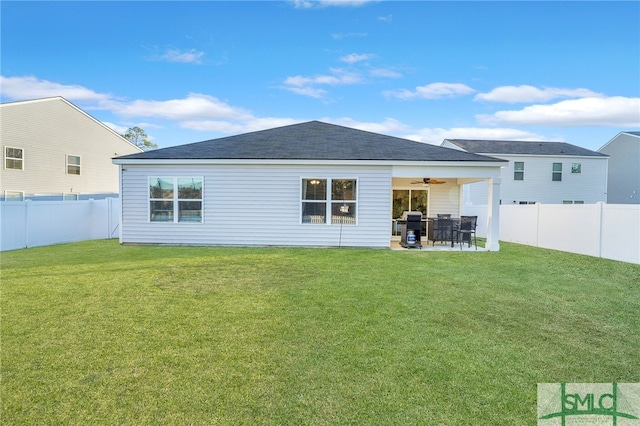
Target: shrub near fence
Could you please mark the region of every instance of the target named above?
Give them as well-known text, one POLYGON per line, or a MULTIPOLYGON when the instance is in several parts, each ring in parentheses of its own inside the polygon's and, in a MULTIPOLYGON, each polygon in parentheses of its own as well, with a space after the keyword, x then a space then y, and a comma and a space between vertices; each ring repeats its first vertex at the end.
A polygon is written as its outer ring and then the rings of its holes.
POLYGON ((500 210, 500 240, 539 247, 640 264, 640 205, 631 205, 597 203, 580 205, 546 204, 522 205, 501 205, 500 210))
POLYGON ((120 200, 115 198, 107 198, 99 200, 67 201, 48 201, 0 202, 0 226, 1 232, 0 251, 95 239, 105 239, 118 237, 120 200))

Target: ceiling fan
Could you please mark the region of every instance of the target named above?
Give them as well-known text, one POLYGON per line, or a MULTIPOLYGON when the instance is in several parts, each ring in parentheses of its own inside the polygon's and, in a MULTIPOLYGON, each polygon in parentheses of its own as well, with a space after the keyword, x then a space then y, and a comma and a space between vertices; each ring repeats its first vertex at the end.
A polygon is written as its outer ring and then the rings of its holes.
POLYGON ((444 184, 447 182, 445 181, 438 180, 436 179, 428 178, 424 178, 420 181, 412 181, 411 184, 421 184, 425 185, 436 184, 444 184))

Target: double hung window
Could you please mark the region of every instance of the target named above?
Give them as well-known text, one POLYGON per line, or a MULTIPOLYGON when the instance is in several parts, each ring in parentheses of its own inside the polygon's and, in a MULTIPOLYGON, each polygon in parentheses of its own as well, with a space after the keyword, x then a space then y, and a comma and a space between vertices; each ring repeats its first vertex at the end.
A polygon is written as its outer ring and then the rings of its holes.
POLYGON ((552 181, 562 181, 562 163, 553 163, 552 170, 552 181))
POLYGON ((520 181, 524 180, 524 162, 514 162, 514 180, 520 180, 520 181))
POLYGON ((81 173, 81 161, 80 156, 72 155, 67 155, 66 158, 66 164, 67 174, 72 175, 80 175, 81 173))
POLYGON ((5 169, 11 169, 24 170, 24 164, 23 149, 10 147, 5 147, 5 169))
POLYGON ((203 177, 149 177, 149 217, 151 222, 202 222, 203 188, 203 177))
POLYGON ((302 179, 301 204, 302 223, 321 224, 356 224, 357 200, 357 179, 314 179, 302 179))

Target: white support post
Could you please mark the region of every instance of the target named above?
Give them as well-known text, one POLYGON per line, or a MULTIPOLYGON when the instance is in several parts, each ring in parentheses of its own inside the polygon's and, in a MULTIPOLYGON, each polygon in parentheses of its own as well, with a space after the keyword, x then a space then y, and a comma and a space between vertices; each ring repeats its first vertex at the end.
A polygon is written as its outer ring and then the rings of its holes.
POLYGON ((499 243, 499 223, 500 201, 500 190, 501 178, 490 178, 488 182, 488 192, 487 215, 487 234, 486 247, 491 251, 499 251, 500 248, 499 243))

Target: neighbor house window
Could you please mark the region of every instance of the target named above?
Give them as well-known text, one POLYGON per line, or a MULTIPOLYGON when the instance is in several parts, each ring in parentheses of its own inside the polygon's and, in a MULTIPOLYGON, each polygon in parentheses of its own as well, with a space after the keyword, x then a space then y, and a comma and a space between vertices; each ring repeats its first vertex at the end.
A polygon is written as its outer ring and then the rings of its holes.
POLYGON ((552 181, 561 181, 562 179, 562 163, 553 163, 552 170, 552 181))
POLYGON ((24 166, 23 149, 10 147, 5 147, 5 169, 12 169, 23 170, 24 166))
POLYGON ((203 186, 203 177, 149 177, 149 191, 150 221, 155 222, 202 222, 203 186))
POLYGON ((334 224, 356 224, 357 197, 357 179, 302 179, 301 203, 302 223, 323 224, 329 223, 334 224))
POLYGON ((578 174, 582 173, 581 172, 581 163, 572 163, 571 169, 571 173, 578 174))
POLYGON ((514 162, 514 180, 520 180, 520 181, 524 180, 524 162, 514 162))
POLYGON ((66 157, 67 169, 67 174, 72 175, 80 175, 81 169, 80 156, 72 155, 67 155, 66 157))
POLYGON ((64 193, 63 196, 63 201, 76 201, 79 199, 78 194, 70 193, 64 193))
POLYGON ((4 194, 4 197, 5 201, 24 201, 24 192, 22 191, 14 191, 6 190, 4 194))
POLYGON ((584 201, 576 200, 577 201, 569 200, 563 200, 563 204, 584 204, 584 201))

